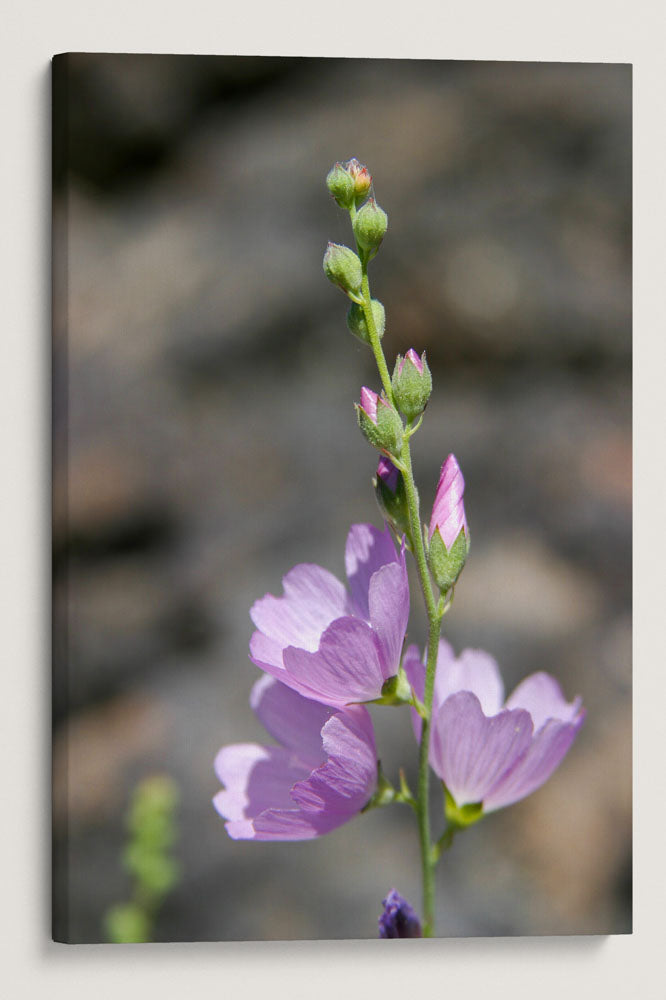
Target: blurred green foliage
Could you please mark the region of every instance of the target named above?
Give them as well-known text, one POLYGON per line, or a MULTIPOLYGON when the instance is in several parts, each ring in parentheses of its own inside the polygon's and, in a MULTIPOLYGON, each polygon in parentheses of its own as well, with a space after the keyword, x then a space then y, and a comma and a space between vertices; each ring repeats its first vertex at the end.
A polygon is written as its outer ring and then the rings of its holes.
POLYGON ((159 775, 144 779, 135 788, 126 821, 129 836, 122 857, 122 864, 133 880, 132 899, 128 902, 115 905, 106 912, 104 922, 107 938, 114 943, 140 943, 150 941, 156 915, 165 898, 178 882, 180 875, 179 866, 170 853, 177 839, 175 816, 179 800, 178 786, 169 776, 159 775))

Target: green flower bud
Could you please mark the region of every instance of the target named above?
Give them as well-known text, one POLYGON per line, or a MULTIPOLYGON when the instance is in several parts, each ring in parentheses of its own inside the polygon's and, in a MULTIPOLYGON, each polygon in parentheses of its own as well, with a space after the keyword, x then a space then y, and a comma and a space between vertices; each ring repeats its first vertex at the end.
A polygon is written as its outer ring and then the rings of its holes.
POLYGON ((403 358, 400 354, 397 359, 392 379, 392 386, 396 403, 404 416, 410 421, 414 420, 421 414, 425 407, 432 391, 432 377, 425 358, 425 351, 420 358, 414 350, 410 349, 403 358))
POLYGON ((331 282, 339 287, 346 293, 359 293, 362 281, 362 266, 359 257, 348 247, 329 242, 323 261, 324 272, 331 282))
POLYGON ((396 410, 384 397, 380 397, 375 393, 364 386, 361 391, 360 404, 355 404, 360 428, 368 441, 372 446, 385 453, 398 458, 402 449, 403 424, 396 410))
POLYGON ((327 187, 332 196, 337 202, 338 206, 344 209, 350 209, 355 199, 355 184, 354 180, 348 171, 338 161, 328 174, 326 180, 327 187))
MULTIPOLYGON (((371 344, 364 312, 363 307, 356 303, 352 303, 346 317, 348 327, 351 333, 364 343, 369 345, 371 344)), ((373 299, 371 303, 375 327, 380 340, 382 338, 385 330, 385 310, 382 303, 378 299, 373 299)))
POLYGON ((382 241, 387 229, 388 218, 386 214, 371 197, 359 210, 354 220, 353 227, 355 236, 360 248, 369 253, 377 251, 382 241))

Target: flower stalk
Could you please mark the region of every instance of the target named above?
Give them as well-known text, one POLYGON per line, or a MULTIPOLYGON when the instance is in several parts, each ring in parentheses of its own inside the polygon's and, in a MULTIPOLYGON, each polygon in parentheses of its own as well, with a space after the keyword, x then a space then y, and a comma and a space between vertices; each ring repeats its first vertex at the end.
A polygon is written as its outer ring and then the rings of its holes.
POLYGON ((251 692, 250 704, 275 744, 231 744, 219 750, 215 767, 223 788, 213 800, 233 840, 300 840, 323 836, 362 812, 396 803, 408 805, 416 815, 421 861, 423 922, 395 888, 388 893, 379 922, 380 937, 433 937, 435 929, 435 869, 443 851, 450 847, 456 834, 491 812, 524 798, 547 780, 569 749, 585 717, 580 698, 567 703, 555 679, 541 672, 526 678, 506 700, 497 662, 484 650, 466 649, 458 657, 439 633, 469 552, 470 538, 463 501, 465 479, 453 453, 443 462, 428 528, 423 522, 412 465, 411 439, 421 425, 433 383, 425 355, 411 348, 397 357, 391 378, 381 343, 386 321, 383 304, 371 296, 368 269, 387 231, 388 216, 369 195, 373 181, 367 168, 354 159, 331 169, 326 182, 335 202, 350 214, 356 250, 330 242, 322 262, 327 277, 350 299, 346 324, 353 335, 372 349, 383 388, 379 393, 363 385, 356 408, 359 427, 369 444, 381 454, 373 487, 386 525, 382 532, 370 524, 351 525, 344 557, 348 588, 323 567, 304 562, 283 577, 283 596, 266 595, 254 603, 250 613, 256 629, 250 642, 250 660, 264 673, 251 692), (414 795, 401 768, 397 789, 381 772, 368 705, 409 706, 418 748, 418 777, 414 795), (413 645, 404 650, 410 607, 406 549, 414 555, 428 622, 426 655, 413 645), (433 843, 429 810, 430 768, 442 783, 445 829, 433 843))
MULTIPOLYGON (((433 936, 435 921, 435 866, 437 858, 431 842, 429 808, 429 782, 430 772, 428 754, 434 683, 443 608, 436 602, 429 573, 421 525, 419 502, 411 461, 410 439, 414 429, 408 421, 403 437, 400 465, 404 480, 414 553, 428 620, 428 644, 425 691, 423 706, 424 711, 419 749, 418 778, 418 791, 416 801, 416 812, 418 824, 422 874, 423 916, 423 937, 433 936)), ((370 344, 387 398, 395 405, 391 379, 379 336, 375 327, 366 261, 362 255, 362 307, 366 321, 370 344)))

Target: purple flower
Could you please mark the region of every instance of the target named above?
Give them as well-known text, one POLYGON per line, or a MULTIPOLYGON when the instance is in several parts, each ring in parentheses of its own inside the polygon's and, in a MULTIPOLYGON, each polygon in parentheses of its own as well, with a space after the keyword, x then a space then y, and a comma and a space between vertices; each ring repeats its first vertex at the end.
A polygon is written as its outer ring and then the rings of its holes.
POLYGON ((376 787, 377 765, 373 728, 369 713, 361 705, 339 710, 308 700, 268 676, 263 676, 252 688, 251 705, 259 719, 281 746, 263 746, 251 743, 224 746, 217 754, 214 770, 224 787, 213 799, 214 807, 226 820, 226 829, 232 839, 273 840, 305 840, 326 834, 354 817, 369 801, 376 787))
POLYGON ((345 561, 351 595, 334 575, 315 564, 302 564, 295 567, 283 578, 284 597, 267 595, 254 604, 250 613, 257 628, 250 641, 250 657, 255 664, 307 698, 338 707, 354 702, 370 701, 380 696, 383 683, 397 673, 409 614, 409 594, 404 547, 397 553, 388 527, 382 532, 367 524, 352 525, 347 539, 345 561))
POLYGON ((439 530, 440 536, 447 550, 451 549, 461 531, 468 537, 469 533, 464 509, 463 498, 465 486, 463 477, 457 461, 454 455, 450 454, 442 466, 431 517, 429 529, 429 540, 433 537, 435 530, 439 530))
MULTIPOLYGON (((567 704, 557 682, 546 673, 538 672, 524 679, 505 702, 503 684, 497 664, 490 655, 480 650, 466 650, 456 659, 451 646, 440 639, 433 701, 431 739, 429 754, 431 765, 444 784, 458 807, 481 802, 486 813, 516 802, 533 792, 547 780, 563 760, 585 718, 580 697, 567 704)), ((425 669, 416 646, 410 646, 405 655, 404 665, 407 676, 418 697, 423 698, 425 669)), ((416 734, 420 739, 421 719, 413 711, 413 721, 416 734)))
POLYGON ((416 913, 409 903, 395 889, 391 889, 387 897, 383 900, 384 910, 379 919, 379 938, 417 938, 422 936, 421 926, 416 913))

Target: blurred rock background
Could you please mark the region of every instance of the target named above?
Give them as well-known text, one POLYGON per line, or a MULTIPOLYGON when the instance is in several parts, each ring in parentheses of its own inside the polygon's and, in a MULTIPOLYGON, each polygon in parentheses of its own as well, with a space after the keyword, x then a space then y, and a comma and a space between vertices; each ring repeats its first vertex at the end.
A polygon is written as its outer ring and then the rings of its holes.
MULTIPOLYGON (((279 593, 281 576, 298 561, 318 562, 342 575, 345 534, 353 521, 380 521, 370 484, 376 458, 358 433, 352 405, 363 383, 379 387, 370 353, 345 331, 345 298, 324 279, 320 263, 327 241, 350 242, 349 224, 325 191, 324 178, 333 161, 356 156, 371 167, 378 201, 389 214, 389 232, 371 273, 373 293, 386 304, 388 359, 411 346, 427 350, 436 388, 413 452, 425 515, 430 509, 441 461, 454 450, 465 473, 473 549, 445 629, 455 647, 487 647, 500 661, 508 691, 525 674, 544 668, 585 701, 589 719, 555 778, 529 799, 489 818, 458 840, 438 871, 438 930, 441 935, 625 933, 631 929, 631 75, 627 66, 78 54, 54 63, 54 440, 54 935, 77 943, 103 940, 103 913, 129 891, 120 862, 127 805, 135 783, 149 773, 168 773, 179 782, 182 880, 158 917, 157 940, 374 938, 382 896, 394 885, 419 907, 419 861, 413 815, 400 807, 372 812, 320 841, 296 845, 233 843, 210 803, 218 787, 211 764, 222 743, 264 738, 247 702, 257 671, 247 658, 251 603, 268 591, 279 593)), ((383 765, 389 774, 416 759, 407 713, 374 711, 383 765)), ((423 642, 423 613, 414 599, 409 639, 423 642)))

